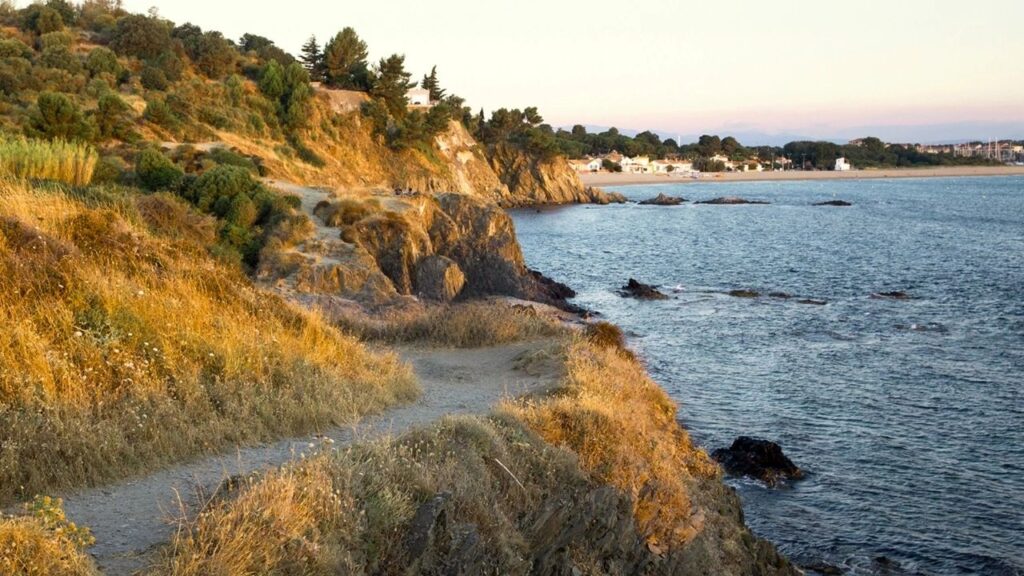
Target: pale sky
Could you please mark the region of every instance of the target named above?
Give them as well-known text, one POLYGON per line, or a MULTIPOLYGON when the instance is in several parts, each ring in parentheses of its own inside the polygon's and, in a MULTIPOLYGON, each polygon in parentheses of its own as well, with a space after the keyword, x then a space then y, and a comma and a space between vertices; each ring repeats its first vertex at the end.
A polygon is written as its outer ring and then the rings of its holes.
POLYGON ((443 86, 464 97, 474 109, 537 105, 547 121, 556 126, 583 124, 659 131, 664 137, 706 132, 797 135, 819 137, 856 137, 869 127, 930 141, 951 138, 1024 137, 1024 0, 858 0, 850 2, 734 0, 728 3, 649 0, 643 2, 554 0, 385 0, 361 1, 123 0, 128 9, 142 12, 155 5, 164 17, 217 30, 236 40, 244 31, 266 36, 294 54, 311 33, 323 41, 345 26, 352 26, 368 42, 372 59, 403 52, 417 79, 436 63, 443 86))

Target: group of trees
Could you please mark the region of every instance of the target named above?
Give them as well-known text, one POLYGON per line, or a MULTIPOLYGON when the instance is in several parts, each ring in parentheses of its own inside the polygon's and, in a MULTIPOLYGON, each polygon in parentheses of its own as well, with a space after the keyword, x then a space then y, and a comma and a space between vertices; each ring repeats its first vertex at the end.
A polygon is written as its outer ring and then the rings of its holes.
POLYGON ((368 46, 351 27, 345 27, 333 37, 321 48, 314 35, 302 46, 300 59, 313 81, 321 82, 330 87, 351 90, 370 91, 375 80, 368 64, 368 46))
POLYGON ((918 151, 915 147, 899 144, 887 144, 876 137, 867 137, 850 144, 841 145, 825 141, 800 141, 787 143, 782 149, 782 153, 794 162, 795 167, 806 169, 828 170, 833 168, 837 159, 844 156, 853 166, 860 168, 937 166, 942 165, 966 165, 999 164, 995 161, 979 157, 957 157, 947 153, 930 154, 918 151))

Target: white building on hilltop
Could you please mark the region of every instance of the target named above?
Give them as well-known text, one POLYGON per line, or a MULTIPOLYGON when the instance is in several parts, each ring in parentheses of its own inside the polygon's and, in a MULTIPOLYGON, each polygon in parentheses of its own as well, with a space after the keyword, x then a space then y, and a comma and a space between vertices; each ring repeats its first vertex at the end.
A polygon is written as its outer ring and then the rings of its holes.
POLYGON ((850 171, 852 168, 851 164, 847 161, 845 157, 841 157, 836 160, 834 168, 835 171, 850 171))
POLYGON ((412 88, 405 94, 408 101, 408 107, 413 108, 429 108, 435 104, 430 98, 430 91, 422 88, 412 88))

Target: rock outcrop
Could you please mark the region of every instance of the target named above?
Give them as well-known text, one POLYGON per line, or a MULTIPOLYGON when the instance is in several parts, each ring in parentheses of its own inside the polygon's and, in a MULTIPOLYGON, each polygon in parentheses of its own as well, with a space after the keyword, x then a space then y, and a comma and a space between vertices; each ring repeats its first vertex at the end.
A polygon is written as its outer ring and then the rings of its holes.
POLYGON ((887 291, 885 292, 880 292, 871 294, 871 298, 876 299, 901 300, 909 300, 913 298, 907 293, 903 291, 887 291))
POLYGON ((721 448, 712 452, 711 456, 723 466, 727 473, 736 476, 745 476, 761 480, 771 487, 788 478, 793 480, 803 478, 804 474, 783 452, 779 445, 771 441, 744 436, 739 436, 729 448, 721 448))
POLYGON ((575 295, 569 288, 527 268, 516 236, 512 218, 495 203, 464 194, 447 193, 406 197, 348 199, 320 205, 318 214, 337 213, 339 228, 321 226, 318 234, 305 240, 294 251, 268 252, 261 261, 259 278, 301 294, 334 296, 371 305, 387 304, 408 295, 439 301, 494 295, 506 295, 555 305, 574 312, 580 311, 564 301, 575 295))
POLYGON ((682 204, 687 201, 684 198, 667 195, 663 193, 659 193, 656 197, 651 198, 638 202, 638 204, 643 205, 673 206, 682 204))
POLYGON ((510 146, 499 145, 487 151, 487 155, 491 166, 508 191, 497 198, 498 203, 504 207, 582 203, 605 204, 626 202, 625 197, 617 193, 609 193, 596 188, 585 186, 564 158, 558 157, 546 160, 534 158, 510 146))
POLYGON ((444 302, 449 302, 455 299, 460 293, 465 285, 465 276, 458 264, 444 256, 433 255, 423 258, 417 265, 415 287, 417 294, 422 298, 444 302))
POLYGON ((842 200, 829 200, 831 201, 826 201, 814 203, 813 206, 822 206, 843 207, 847 207, 852 206, 852 203, 842 200))
POLYGON ((621 287, 619 291, 619 295, 625 297, 630 297, 643 300, 662 300, 670 298, 656 289, 655 286, 642 283, 632 278, 630 278, 625 286, 621 287))
POLYGON ((725 197, 721 197, 709 200, 699 201, 695 204, 712 205, 750 205, 748 204, 765 205, 770 203, 766 201, 752 200, 731 196, 727 196, 725 197))

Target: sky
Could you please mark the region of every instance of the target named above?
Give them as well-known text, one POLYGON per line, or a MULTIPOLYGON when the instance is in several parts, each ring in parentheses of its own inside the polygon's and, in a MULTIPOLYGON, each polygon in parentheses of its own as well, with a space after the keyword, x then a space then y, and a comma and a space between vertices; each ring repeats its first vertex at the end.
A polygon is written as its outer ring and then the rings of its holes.
POLYGON ((554 0, 377 0, 364 2, 311 0, 263 2, 232 0, 123 0, 126 8, 142 13, 155 5, 163 17, 220 31, 235 40, 247 31, 267 37, 294 54, 312 33, 323 42, 345 26, 353 26, 369 45, 371 59, 401 52, 418 79, 435 64, 444 87, 461 96, 476 109, 537 106, 547 122, 556 126, 616 126, 624 131, 651 129, 665 137, 681 135, 687 140, 702 133, 736 134, 747 144, 784 142, 797 136, 841 140, 872 134, 887 140, 924 142, 1024 137, 1024 0, 858 0, 854 2, 791 0, 780 2, 733 0, 729 3, 652 0, 646 2, 554 0))

